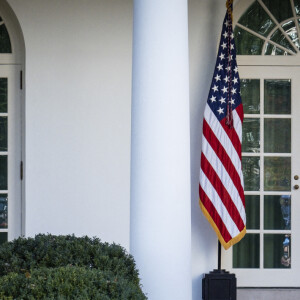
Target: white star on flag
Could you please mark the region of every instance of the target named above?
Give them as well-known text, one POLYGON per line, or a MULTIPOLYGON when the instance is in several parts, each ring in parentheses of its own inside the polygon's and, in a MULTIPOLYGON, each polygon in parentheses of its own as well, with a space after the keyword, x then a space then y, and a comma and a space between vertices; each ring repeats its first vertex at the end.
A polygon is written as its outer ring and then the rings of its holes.
POLYGON ((221 64, 220 63, 217 67, 219 71, 223 69, 223 65, 221 64))
POLYGON ((219 114, 224 113, 224 108, 222 108, 220 107, 217 111, 219 114))
POLYGON ((225 56, 222 52, 219 57, 220 57, 221 61, 222 60, 226 57, 225 56))
POLYGON ((212 86, 212 90, 214 90, 214 92, 218 91, 218 88, 215 84, 213 88, 212 86))
POLYGON ((221 104, 225 103, 226 101, 226 99, 222 96, 219 101, 221 102, 221 104))
POLYGON ((214 78, 215 78, 216 82, 220 81, 221 80, 221 76, 217 74, 214 78))
POLYGON ((216 102, 216 98, 217 97, 213 96, 210 98, 211 102, 216 102))
POLYGON ((225 87, 224 85, 223 89, 221 89, 223 93, 224 94, 228 92, 228 87, 225 87))

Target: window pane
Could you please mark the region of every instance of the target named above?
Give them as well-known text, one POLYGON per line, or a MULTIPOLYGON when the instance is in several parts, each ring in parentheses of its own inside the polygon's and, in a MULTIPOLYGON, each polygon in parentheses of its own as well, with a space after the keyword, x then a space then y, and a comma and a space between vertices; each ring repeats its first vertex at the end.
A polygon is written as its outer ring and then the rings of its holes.
POLYGON ((300 0, 294 0, 294 5, 295 11, 297 16, 300 16, 300 0))
POLYGON ((287 33, 291 40, 296 46, 299 50, 300 47, 298 35, 296 27, 294 21, 286 21, 282 26, 282 27, 286 33, 287 33))
POLYGON ((289 18, 293 17, 292 9, 291 8, 290 1, 288 0, 263 0, 263 2, 267 7, 269 10, 277 20, 280 23, 285 20, 289 18))
POLYGON ((248 191, 259 191, 260 189, 260 166, 259 168, 260 158, 258 157, 251 157, 243 156, 242 159, 242 165, 243 169, 244 181, 245 190, 248 191))
POLYGON ((0 194, 0 229, 7 228, 8 224, 8 207, 7 194, 0 194))
POLYGON ((0 53, 11 53, 11 45, 9 35, 7 31, 6 27, 3 23, 0 27, 0 53))
POLYGON ((260 245, 259 234, 246 234, 242 240, 238 243, 233 246, 233 268, 259 268, 260 260, 259 249, 260 251, 260 245))
POLYGON ((264 80, 264 110, 265 114, 291 114, 291 80, 264 80))
POLYGON ((260 152, 260 119, 250 118, 245 118, 243 123, 242 146, 242 151, 245 152, 251 152, 256 153, 260 152))
POLYGON ((286 51, 283 50, 279 48, 273 44, 272 43, 268 43, 266 44, 265 53, 263 54, 268 55, 292 55, 286 51))
POLYGON ((293 47, 290 42, 281 31, 282 30, 278 29, 271 35, 270 40, 284 47, 289 50, 290 50, 295 53, 296 53, 296 51, 293 47))
POLYGON ((0 113, 3 113, 7 112, 7 78, 0 78, 0 113))
POLYGON ((7 117, 0 117, 0 151, 7 151, 7 132, 8 134, 7 127, 7 117))
POLYGON ((258 79, 241 79, 240 82, 241 95, 243 104, 244 113, 247 114, 259 114, 260 110, 260 80, 258 79))
POLYGON ((244 30, 237 25, 234 30, 235 41, 237 50, 237 55, 261 55, 264 42, 263 40, 248 32, 244 30))
POLYGON ((0 156, 0 190, 7 190, 7 156, 0 156))
POLYGON ((260 227, 260 196, 258 195, 245 195, 245 199, 246 217, 246 223, 247 229, 259 229, 260 227))
POLYGON ((7 241, 7 236, 8 236, 6 232, 0 232, 0 245, 7 241))
POLYGON ((264 191, 291 191, 291 157, 264 157, 264 191))
POLYGON ((291 268, 291 236, 283 234, 264 234, 264 268, 291 268))
POLYGON ((291 195, 264 195, 264 229, 275 230, 279 229, 286 230, 291 230, 291 195))
POLYGON ((264 152, 271 153, 291 153, 291 119, 264 119, 264 152))
POLYGON ((276 25, 258 2, 256 0, 243 15, 239 20, 239 23, 264 36, 267 37, 267 36, 274 27, 276 25))

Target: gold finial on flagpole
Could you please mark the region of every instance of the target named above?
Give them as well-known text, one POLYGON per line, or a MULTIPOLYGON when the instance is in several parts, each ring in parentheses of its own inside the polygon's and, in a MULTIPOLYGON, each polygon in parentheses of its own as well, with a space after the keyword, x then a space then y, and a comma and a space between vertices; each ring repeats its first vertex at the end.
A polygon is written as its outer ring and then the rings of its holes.
POLYGON ((232 20, 233 20, 232 11, 232 5, 234 0, 227 0, 226 3, 227 10, 229 15, 230 15, 231 19, 232 20))

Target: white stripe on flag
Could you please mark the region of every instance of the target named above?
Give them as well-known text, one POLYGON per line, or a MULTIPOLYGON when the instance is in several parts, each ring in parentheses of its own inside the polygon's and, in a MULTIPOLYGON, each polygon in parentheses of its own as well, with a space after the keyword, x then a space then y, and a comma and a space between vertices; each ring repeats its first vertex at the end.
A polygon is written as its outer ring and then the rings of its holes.
POLYGON ((203 135, 202 144, 202 152, 210 163, 213 168, 219 177, 225 188, 230 196, 238 211, 245 225, 246 219, 246 217, 243 202, 240 197, 239 193, 230 176, 223 165, 219 158, 214 151, 204 136, 203 135))
POLYGON ((232 238, 238 235, 240 232, 236 225, 232 219, 223 203, 219 197, 218 193, 216 191, 202 170, 200 170, 200 184, 205 193, 210 200, 217 211, 222 220, 225 225, 225 226, 232 238))
POLYGON ((238 136, 240 141, 241 144, 242 142, 242 123, 238 114, 236 110, 233 110, 233 125, 238 136))
MULTIPOLYGON (((204 117, 206 121, 224 148, 226 152, 231 160, 240 178, 243 178, 242 170, 241 165, 241 161, 239 156, 236 151, 236 150, 232 144, 232 142, 216 117, 208 105, 207 105, 204 113, 204 117)), ((242 186, 244 189, 244 184, 242 179, 241 182, 242 186)))

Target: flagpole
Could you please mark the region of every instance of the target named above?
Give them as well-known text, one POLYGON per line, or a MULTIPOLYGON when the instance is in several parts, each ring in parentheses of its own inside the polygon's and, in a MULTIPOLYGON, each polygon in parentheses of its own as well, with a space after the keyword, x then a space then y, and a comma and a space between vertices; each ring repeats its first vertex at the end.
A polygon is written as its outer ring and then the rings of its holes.
POLYGON ((219 240, 218 241, 218 270, 221 274, 221 244, 219 240))

